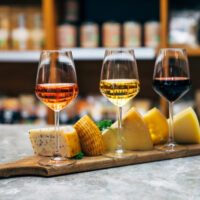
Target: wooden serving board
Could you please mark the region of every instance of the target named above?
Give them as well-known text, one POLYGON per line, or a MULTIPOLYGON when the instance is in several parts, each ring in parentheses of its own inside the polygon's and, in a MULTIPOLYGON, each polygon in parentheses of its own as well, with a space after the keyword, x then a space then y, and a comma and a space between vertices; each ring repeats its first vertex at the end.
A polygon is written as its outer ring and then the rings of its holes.
POLYGON ((85 157, 81 160, 77 160, 75 164, 62 166, 51 167, 39 166, 38 161, 44 157, 38 156, 34 156, 26 157, 22 159, 15 162, 0 165, 0 178, 15 176, 26 175, 35 175, 48 177, 53 176, 81 172, 108 168, 120 166, 149 162, 177 158, 191 156, 200 154, 200 143, 195 145, 185 145, 186 150, 178 152, 163 152, 155 150, 149 151, 137 151, 133 152, 131 157, 125 158, 110 158, 103 156, 89 157, 85 157))

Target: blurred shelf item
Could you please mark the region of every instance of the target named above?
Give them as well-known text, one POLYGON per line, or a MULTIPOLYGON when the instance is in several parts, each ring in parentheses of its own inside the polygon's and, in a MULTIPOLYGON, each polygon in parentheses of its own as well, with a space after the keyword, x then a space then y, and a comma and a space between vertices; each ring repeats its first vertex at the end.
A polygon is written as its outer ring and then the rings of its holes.
MULTIPOLYGON (((38 62, 39 60, 40 55, 40 51, 0 51, 0 62, 38 62)), ((93 49, 87 48, 71 48, 74 59, 75 60, 103 60, 105 49, 106 48, 91 48, 93 49)), ((142 47, 144 48, 134 48, 136 58, 139 59, 145 60, 150 59, 154 59, 155 57, 155 49, 153 48, 148 48, 142 47)))
MULTIPOLYGON (((0 124, 14 124, 18 123, 23 124, 45 124, 47 119, 47 107, 42 103, 32 94, 23 94, 14 97, 8 96, 0 96, 0 124)), ((92 117, 92 119, 96 122, 106 119, 116 121, 117 117, 116 112, 117 114, 117 108, 108 100, 101 95, 90 95, 85 97, 80 97, 80 96, 67 107, 60 112, 60 124, 73 124, 77 122, 80 118, 86 114, 92 117)), ((124 115, 132 106, 136 107, 141 114, 143 114, 148 111, 151 107, 152 103, 150 99, 138 99, 133 101, 131 100, 124 106, 123 111, 124 115)))
POLYGON ((160 23, 156 21, 149 21, 144 24, 144 45, 147 47, 151 47, 158 48, 160 44, 160 23))
POLYGON ((132 48, 141 48, 143 43, 144 43, 144 47, 151 48, 158 48, 160 44, 160 23, 156 21, 150 21, 146 22, 143 29, 142 24, 132 21, 125 22, 123 24, 116 22, 104 22, 101 27, 100 24, 93 22, 85 22, 80 25, 77 25, 66 22, 61 23, 56 27, 57 31, 57 40, 56 40, 58 48, 75 48, 79 47, 86 48, 96 48, 100 47, 105 48, 119 48, 120 46, 132 48), (142 31, 144 28, 144 42, 143 42, 142 37, 143 34, 142 31), (102 30, 100 34, 100 30, 102 30))
POLYGON ((20 50, 24 51, 29 50, 40 50, 44 48, 45 42, 45 36, 43 26, 42 13, 41 6, 37 5, 38 6, 32 5, 25 5, 21 6, 20 4, 16 4, 12 5, 8 4, 7 6, 1 5, 0 6, 0 50, 20 50))
POLYGON ((22 95, 16 97, 4 96, 0 96, 0 123, 3 124, 13 124, 17 123, 24 124, 46 124, 47 108, 44 104, 36 100, 35 95, 31 94, 20 94, 22 95))

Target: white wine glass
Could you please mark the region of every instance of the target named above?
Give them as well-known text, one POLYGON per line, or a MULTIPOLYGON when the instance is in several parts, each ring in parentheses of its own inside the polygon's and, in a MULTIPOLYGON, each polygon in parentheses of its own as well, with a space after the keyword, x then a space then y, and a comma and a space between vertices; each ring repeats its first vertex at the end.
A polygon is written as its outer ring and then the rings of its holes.
POLYGON ((173 104, 185 94, 189 91, 191 83, 189 67, 187 55, 185 49, 167 48, 160 50, 155 64, 153 78, 153 87, 156 92, 161 96, 168 101, 169 105, 169 139, 167 143, 163 145, 159 145, 155 147, 157 150, 173 152, 176 151, 182 151, 187 149, 183 145, 179 145, 175 143, 174 139, 173 122, 173 104))
POLYGON ((37 73, 36 82, 35 92, 37 97, 55 113, 55 120, 56 142, 56 147, 54 155, 52 158, 45 158, 40 160, 39 164, 47 166, 52 166, 67 165, 72 164, 76 161, 62 157, 60 153, 60 149, 61 139, 59 129, 59 112, 67 106, 78 94, 78 89, 76 73, 71 51, 61 50, 46 50, 41 52, 41 54, 37 73))
POLYGON ((139 80, 137 67, 136 60, 134 55, 134 51, 131 49, 107 49, 105 53, 104 59, 101 72, 100 83, 100 90, 103 95, 112 103, 118 107, 118 134, 117 147, 115 151, 106 153, 105 156, 112 157, 116 158, 133 156, 133 152, 123 149, 122 142, 122 107, 124 105, 138 94, 140 88, 139 85, 139 80))

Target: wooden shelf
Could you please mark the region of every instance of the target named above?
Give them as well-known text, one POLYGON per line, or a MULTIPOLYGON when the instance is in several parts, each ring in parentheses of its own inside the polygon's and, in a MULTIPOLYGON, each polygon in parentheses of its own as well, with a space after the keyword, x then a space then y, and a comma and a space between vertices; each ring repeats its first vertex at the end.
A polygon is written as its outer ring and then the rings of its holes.
POLYGON ((200 47, 198 48, 186 48, 186 49, 188 56, 200 56, 200 47))
MULTIPOLYGON (((96 48, 92 49, 84 48, 73 48, 72 51, 73 56, 74 60, 103 60, 104 55, 105 51, 105 48, 96 48)), ((150 59, 154 59, 156 54, 155 53, 155 49, 153 48, 148 48, 142 47, 140 48, 134 48, 134 52, 135 52, 136 59, 146 60, 150 59)))
POLYGON ((0 51, 0 62, 9 62, 7 63, 12 62, 10 63, 15 62, 28 62, 26 63, 33 62, 38 62, 39 60, 40 55, 40 51, 0 51))
POLYGON ((200 46, 198 46, 194 48, 188 46, 180 45, 168 45, 169 48, 179 48, 186 49, 188 57, 189 56, 200 56, 200 46))
MULTIPOLYGON (((0 62, 38 62, 39 60, 40 55, 40 51, 0 51, 0 62)), ((103 60, 104 55, 105 51, 105 48, 96 48, 92 49, 80 48, 71 48, 74 60, 103 60)), ((155 58, 155 49, 153 48, 148 48, 143 47, 139 48, 134 48, 136 59, 144 60, 153 59, 155 58)))

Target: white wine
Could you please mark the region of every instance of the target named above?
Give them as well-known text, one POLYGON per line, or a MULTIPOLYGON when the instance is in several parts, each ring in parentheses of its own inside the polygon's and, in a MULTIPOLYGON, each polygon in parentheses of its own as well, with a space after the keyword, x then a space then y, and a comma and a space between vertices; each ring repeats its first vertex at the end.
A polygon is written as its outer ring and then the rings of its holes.
POLYGON ((127 102, 138 94, 140 87, 139 81, 135 79, 110 79, 108 80, 101 80, 100 85, 100 89, 101 93, 105 96, 114 104, 118 106, 122 106, 126 104, 127 102))

